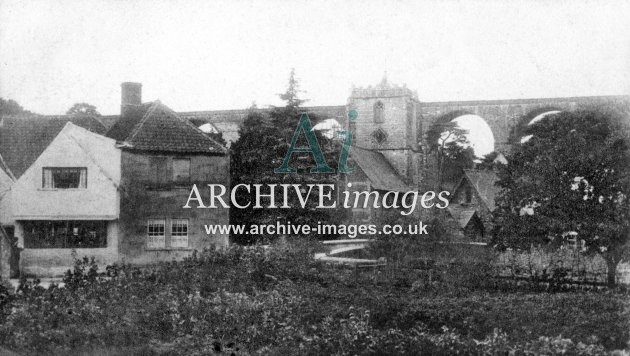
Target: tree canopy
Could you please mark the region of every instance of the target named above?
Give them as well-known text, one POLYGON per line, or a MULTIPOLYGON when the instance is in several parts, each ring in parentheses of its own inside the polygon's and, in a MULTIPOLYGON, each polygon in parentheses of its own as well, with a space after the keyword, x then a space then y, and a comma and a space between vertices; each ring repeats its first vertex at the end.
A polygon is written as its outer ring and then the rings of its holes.
MULTIPOLYGON (((297 168, 297 174, 274 173, 274 169, 280 167, 287 152, 299 121, 302 111, 299 105, 305 101, 298 97, 298 84, 292 69, 287 91, 279 96, 286 102, 286 106, 272 108, 268 114, 263 114, 254 107, 251 108, 239 131, 239 138, 231 147, 231 172, 232 186, 240 184, 317 184, 336 183, 339 174, 311 174, 310 169, 316 165, 312 155, 307 153, 296 153, 291 156, 290 166, 297 168)), ((235 223, 247 225, 256 224, 284 223, 316 225, 318 221, 329 222, 339 218, 339 214, 335 214, 333 209, 315 209, 316 201, 310 198, 305 208, 285 209, 255 209, 251 207, 243 209, 232 209, 231 218, 235 223)), ((316 136, 328 165, 335 168, 340 149, 341 143, 328 139, 315 130, 316 136)), ((248 243, 256 242, 257 237, 251 235, 235 236, 238 242, 248 243)), ((295 194, 289 194, 289 205, 299 207, 295 194)), ((297 143, 299 147, 307 145, 305 135, 302 133, 297 143)), ((239 189, 236 196, 238 201, 250 193, 239 189)), ((276 202, 282 202, 282 190, 276 189, 276 202)), ((310 122, 316 122, 318 118, 309 113, 310 122)))
POLYGON ((95 106, 87 103, 75 103, 71 108, 70 107, 66 113, 67 114, 85 114, 89 115, 100 116, 100 114, 97 110, 95 106))
POLYGON ((508 158, 508 164, 499 166, 499 186, 503 189, 497 200, 495 239, 497 243, 511 247, 527 248, 533 244, 560 244, 565 237, 572 236, 584 241, 586 250, 592 253, 603 253, 609 264, 609 283, 614 283, 614 273, 617 263, 628 256, 626 251, 630 229, 630 132, 628 111, 621 108, 595 107, 572 112, 563 112, 541 120, 528 126, 525 134, 533 136, 530 140, 515 146, 508 158))
POLYGON ((464 169, 473 168, 473 161, 475 157, 474 152, 467 137, 468 131, 458 126, 457 122, 452 121, 441 123, 435 123, 427 133, 427 140, 429 143, 429 149, 436 154, 437 160, 438 178, 438 182, 441 186, 445 183, 455 183, 461 178, 464 169))
POLYGON ((19 104, 15 101, 11 99, 6 99, 0 98, 0 115, 9 115, 28 114, 31 112, 27 110, 26 110, 19 104))

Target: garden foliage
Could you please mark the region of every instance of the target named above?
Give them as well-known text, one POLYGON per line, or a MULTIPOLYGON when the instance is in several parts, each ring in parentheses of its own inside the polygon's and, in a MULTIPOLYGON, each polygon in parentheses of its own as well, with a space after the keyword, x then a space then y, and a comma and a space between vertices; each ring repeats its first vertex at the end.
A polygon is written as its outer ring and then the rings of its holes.
POLYGON ((89 259, 79 260, 74 270, 65 276, 66 286, 45 289, 28 282, 2 304, 2 321, 0 325, 0 344, 5 348, 29 354, 54 354, 91 353, 160 355, 243 354, 311 355, 332 354, 515 354, 605 354, 611 350, 626 347, 629 336, 628 297, 610 292, 590 293, 499 293, 490 285, 470 282, 484 273, 456 264, 441 270, 429 281, 428 276, 415 268, 405 268, 417 262, 399 264, 396 274, 386 269, 355 269, 318 263, 311 258, 318 245, 304 242, 298 247, 292 244, 270 248, 233 246, 220 251, 205 251, 181 262, 166 263, 150 268, 116 266, 108 270, 110 277, 95 275, 89 259))

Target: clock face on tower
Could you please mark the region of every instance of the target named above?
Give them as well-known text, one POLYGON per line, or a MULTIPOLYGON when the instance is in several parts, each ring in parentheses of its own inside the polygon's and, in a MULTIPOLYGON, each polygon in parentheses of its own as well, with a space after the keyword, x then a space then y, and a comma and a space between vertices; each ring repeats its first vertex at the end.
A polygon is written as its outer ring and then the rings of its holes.
POLYGON ((387 141, 388 135, 386 131, 381 128, 377 128, 372 134, 372 136, 376 141, 377 143, 381 144, 387 141))

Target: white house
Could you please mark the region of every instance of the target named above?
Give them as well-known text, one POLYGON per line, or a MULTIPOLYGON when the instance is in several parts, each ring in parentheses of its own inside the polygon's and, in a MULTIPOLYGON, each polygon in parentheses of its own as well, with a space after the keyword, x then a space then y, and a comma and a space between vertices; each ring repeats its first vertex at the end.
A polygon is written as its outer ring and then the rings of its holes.
POLYGON ((7 280, 11 275, 11 267, 12 245, 11 236, 13 225, 13 221, 11 217, 11 190, 16 179, 0 155, 0 277, 7 280), (6 232, 8 229, 11 233, 6 232))
POLYGON ((94 256, 101 267, 116 262, 118 258, 118 223, 120 204, 121 153, 114 140, 92 132, 68 122, 30 167, 16 180, 11 190, 11 218, 14 222, 18 247, 24 250, 20 253, 19 267, 22 274, 42 276, 59 275, 73 266, 74 257, 94 256))

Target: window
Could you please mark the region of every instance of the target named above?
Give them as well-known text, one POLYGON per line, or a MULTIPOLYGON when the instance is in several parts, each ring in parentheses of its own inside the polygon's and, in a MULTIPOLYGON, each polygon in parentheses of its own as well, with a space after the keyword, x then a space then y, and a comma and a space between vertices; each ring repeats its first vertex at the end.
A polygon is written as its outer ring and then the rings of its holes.
POLYGON ((55 220, 53 221, 23 221, 23 225, 25 248, 104 248, 107 244, 107 221, 88 221, 66 220, 55 220))
POLYGON ((384 111, 384 105, 381 101, 377 101, 374 105, 373 109, 374 111, 374 122, 377 123, 383 123, 384 121, 383 113, 384 111))
POLYGON ((173 219, 171 223, 171 247, 175 248, 188 247, 188 219, 173 219))
POLYGON ((149 248, 166 248, 165 239, 165 220, 156 219, 152 219, 147 221, 147 237, 148 235, 147 246, 149 248))
POLYGON ((173 161, 173 182, 190 182, 190 159, 174 158, 173 161))
POLYGON ((151 157, 150 160, 151 171, 152 175, 151 178, 151 182, 158 185, 162 185, 166 183, 167 171, 167 157, 151 157))
POLYGON ((49 189, 56 189, 87 188, 87 168, 73 167, 44 167, 43 172, 42 187, 49 189))

